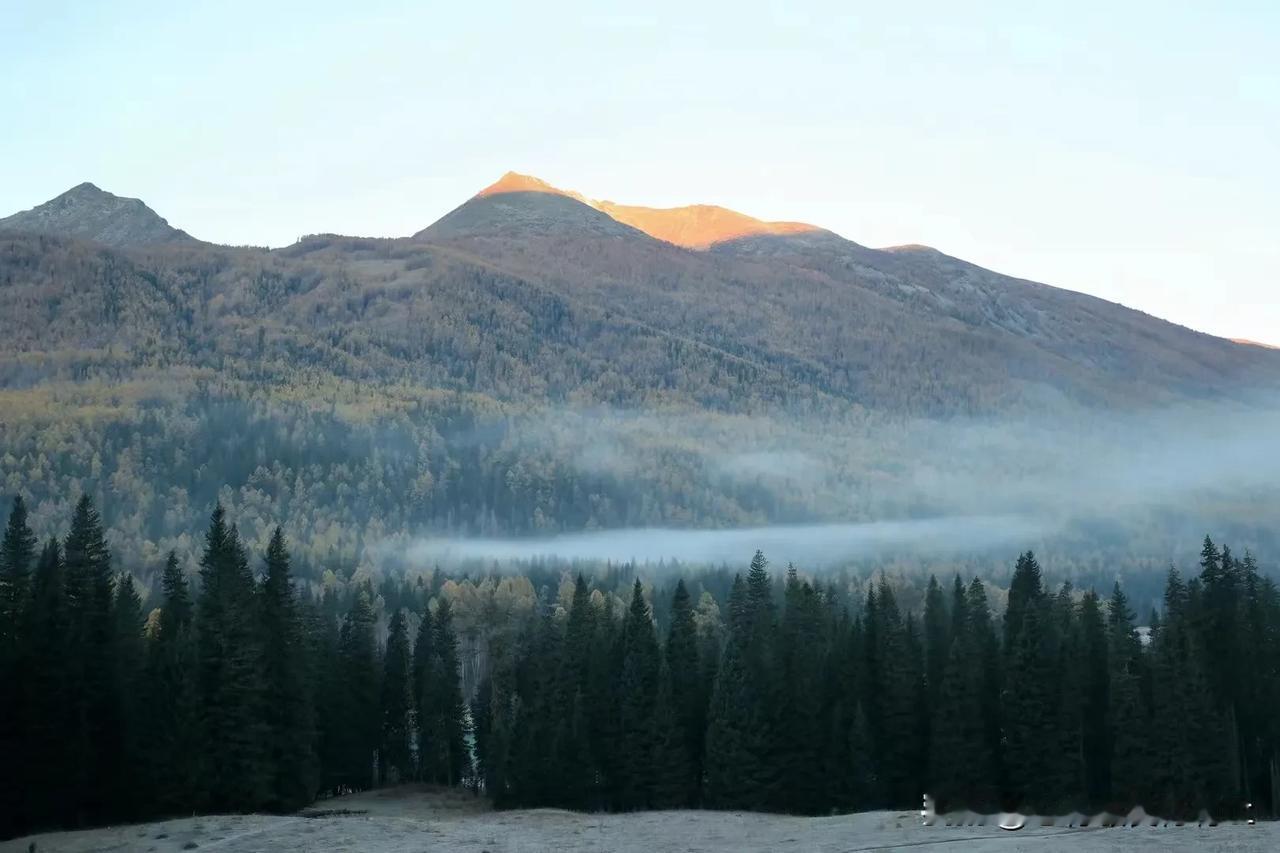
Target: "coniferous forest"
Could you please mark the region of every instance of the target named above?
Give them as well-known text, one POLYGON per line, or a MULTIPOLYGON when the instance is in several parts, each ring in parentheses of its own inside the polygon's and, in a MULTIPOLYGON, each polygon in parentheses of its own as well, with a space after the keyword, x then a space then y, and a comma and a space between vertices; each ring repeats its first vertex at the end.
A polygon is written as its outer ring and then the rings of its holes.
POLYGON ((883 577, 857 602, 790 567, 779 578, 759 551, 721 599, 681 577, 661 592, 637 579, 622 607, 580 573, 558 597, 543 590, 529 614, 491 637, 484 669, 466 689, 450 598, 407 583, 390 599, 367 582, 312 598, 291 577, 289 545, 277 529, 264 553, 250 553, 220 505, 204 531, 198 578, 190 579, 172 555, 164 566, 159 599, 145 606, 130 574, 113 561, 99 514, 87 496, 78 501, 64 537, 37 542, 22 499, 15 499, 0 546, 0 781, 4 785, 1 835, 204 812, 291 811, 329 794, 409 781, 473 788, 502 806, 616 811, 695 807, 819 814, 877 808, 916 808, 929 792, 943 810, 1126 811, 1135 804, 1168 817, 1239 815, 1248 800, 1261 815, 1280 812, 1280 592, 1253 559, 1205 539, 1198 569, 1187 577, 1170 568, 1161 608, 1139 618, 1119 583, 1107 593, 1049 588, 1033 553, 1019 555, 1002 614, 980 578, 929 579, 919 615, 900 606, 898 592, 883 577))

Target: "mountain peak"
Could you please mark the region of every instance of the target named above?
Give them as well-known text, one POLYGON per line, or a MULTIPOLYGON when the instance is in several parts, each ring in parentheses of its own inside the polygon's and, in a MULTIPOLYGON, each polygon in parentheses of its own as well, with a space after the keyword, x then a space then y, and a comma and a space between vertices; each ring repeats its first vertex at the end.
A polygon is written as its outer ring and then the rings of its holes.
POLYGON ((116 196, 89 182, 82 182, 43 204, 0 220, 0 230, 18 231, 71 237, 90 240, 118 248, 194 242, 194 238, 175 228, 139 199, 116 196))
POLYGON ((582 200, 579 194, 559 189, 537 177, 512 171, 508 171, 495 182, 477 193, 477 198, 510 193, 531 192, 560 195, 582 200))
POLYGON ((717 244, 749 237, 790 235, 823 231, 816 226, 797 222, 770 222, 757 219, 717 205, 699 204, 670 208, 656 208, 618 204, 612 201, 591 199, 577 192, 561 189, 535 176, 508 171, 495 182, 477 193, 476 199, 520 193, 535 193, 568 198, 593 208, 619 223, 629 226, 654 238, 689 249, 706 250, 717 244))

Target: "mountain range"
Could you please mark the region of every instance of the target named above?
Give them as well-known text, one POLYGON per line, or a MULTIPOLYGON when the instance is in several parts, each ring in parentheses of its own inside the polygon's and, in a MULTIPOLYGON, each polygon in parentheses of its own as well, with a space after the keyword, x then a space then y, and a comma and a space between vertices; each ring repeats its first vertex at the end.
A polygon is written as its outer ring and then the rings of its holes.
MULTIPOLYGON (((1101 299, 993 272, 923 246, 871 249, 813 224, 766 222, 709 204, 659 210, 595 200, 510 172, 417 234, 399 239, 314 235, 276 250, 212 245, 173 227, 142 201, 118 197, 85 183, 0 225, 0 485, 36 494, 36 519, 51 527, 78 487, 101 494, 132 553, 151 560, 219 497, 236 507, 267 505, 318 542, 317 563, 328 552, 359 563, 372 539, 397 531, 546 532, 623 525, 727 525, 821 518, 873 518, 887 509, 866 495, 913 457, 882 425, 971 419, 1086 418, 1096 414, 1225 401, 1245 405, 1280 384, 1280 351, 1203 334, 1101 299), (753 491, 709 462, 708 435, 746 423, 758 441, 791 427, 869 435, 874 422, 876 439, 839 455, 839 483, 753 491), (698 425, 677 436, 666 428, 646 432, 619 413, 657 413, 698 425), (607 412, 614 431, 584 454, 579 415, 607 412), (369 506, 343 508, 341 495, 358 493, 369 506)), ((914 496, 910 512, 928 511, 914 496)))

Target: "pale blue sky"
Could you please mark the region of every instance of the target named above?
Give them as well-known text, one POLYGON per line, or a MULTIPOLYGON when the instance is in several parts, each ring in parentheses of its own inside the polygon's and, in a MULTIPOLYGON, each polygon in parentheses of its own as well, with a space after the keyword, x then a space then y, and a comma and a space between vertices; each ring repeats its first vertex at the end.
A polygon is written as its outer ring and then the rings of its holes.
POLYGON ((649 205, 714 202, 765 218, 809 220, 868 245, 924 243, 995 269, 1095 294, 1213 333, 1280 342, 1280 6, 1274 2, 861 3, 609 3, 241 2, 0 0, 0 214, 27 208, 87 179, 116 194, 141 197, 175 225, 215 242, 281 245, 314 231, 403 236, 426 225, 511 168, 596 197, 649 205))

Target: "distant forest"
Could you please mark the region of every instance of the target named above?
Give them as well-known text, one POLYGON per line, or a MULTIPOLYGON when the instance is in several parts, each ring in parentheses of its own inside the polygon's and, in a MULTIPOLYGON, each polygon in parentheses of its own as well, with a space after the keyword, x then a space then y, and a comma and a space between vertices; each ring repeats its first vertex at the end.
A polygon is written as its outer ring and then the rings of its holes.
MULTIPOLYGON (((1277 503, 1271 479, 1256 482, 1271 454, 1223 455, 1233 425, 1258 418, 1246 389, 1271 389, 1280 354, 1201 336, 1113 306, 998 276, 932 253, 876 253, 849 244, 850 257, 785 258, 690 252, 654 241, 544 239, 517 227, 506 239, 450 236, 404 241, 317 236, 277 251, 207 246, 121 250, 58 236, 0 234, 0 493, 27 495, 32 528, 42 537, 58 533, 82 492, 99 506, 113 551, 138 582, 155 589, 170 550, 190 573, 203 549, 197 532, 220 501, 250 548, 262 552, 277 524, 287 532, 298 579, 373 577, 396 564, 397 545, 415 535, 530 536, 624 527, 726 528, 797 522, 915 519, 964 513, 980 500, 1069 523, 1058 536, 1024 544, 1080 586, 1134 574, 1164 574, 1173 542, 1193 543, 1206 526, 1263 554, 1280 551, 1270 525, 1277 503), (1158 426, 1207 421, 1205 442, 1175 449, 1178 463, 1210 457, 1232 463, 1201 491, 1167 479, 1180 465, 1138 453, 1164 446, 1158 426), (1149 480, 1080 477, 1092 465, 1112 471, 1102 450, 1135 446, 1149 480), (1105 426, 1134 411, 1151 416, 1139 429, 1113 434, 1105 426), (1054 433, 1017 433, 1028 422, 1049 423, 1054 433)), ((915 575, 958 570, 1008 582, 1003 549, 942 566, 914 561, 915 575)))
POLYGON ((926 791, 944 808, 1125 811, 1135 803, 1169 817, 1239 815, 1247 798, 1264 814, 1280 814, 1280 593, 1248 553, 1240 558, 1206 538, 1195 577, 1168 571, 1162 606, 1141 633, 1125 590, 1048 590, 1034 554, 1018 556, 1002 615, 980 579, 929 579, 918 615, 884 577, 855 600, 792 569, 774 577, 762 553, 725 583, 681 579, 662 591, 635 578, 628 595, 617 595, 610 578, 563 577, 535 587, 528 577, 358 580, 312 595, 295 582, 288 543, 277 527, 263 552, 251 551, 219 505, 202 537, 198 584, 191 584, 175 557, 166 560, 156 607, 144 607, 131 575, 115 563, 94 501, 80 497, 64 537, 36 540, 22 499, 15 500, 0 547, 0 756, 4 834, 198 812, 291 811, 325 795, 412 780, 482 789, 499 807, 556 806, 594 811, 698 807, 822 814, 872 808, 915 808, 926 791))

